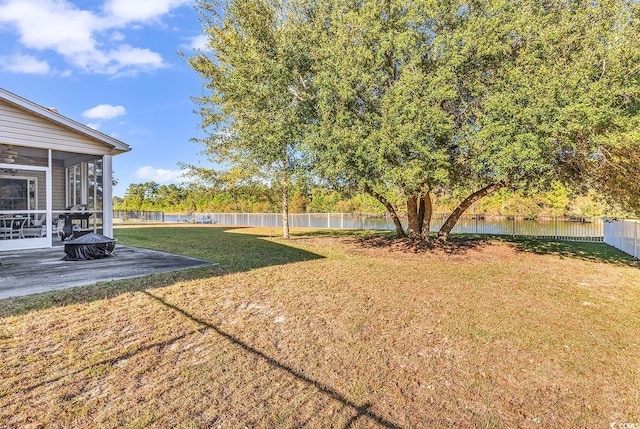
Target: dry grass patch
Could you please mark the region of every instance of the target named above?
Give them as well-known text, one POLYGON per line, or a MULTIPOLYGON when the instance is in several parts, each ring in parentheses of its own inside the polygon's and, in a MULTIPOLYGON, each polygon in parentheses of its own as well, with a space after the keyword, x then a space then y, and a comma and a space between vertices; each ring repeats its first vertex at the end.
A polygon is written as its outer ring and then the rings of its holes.
MULTIPOLYGON (((234 253, 233 240, 249 260, 255 257, 246 246, 252 239, 258 249, 319 256, 285 264, 274 254, 271 263, 248 267, 231 254, 216 274, 161 285, 126 289, 127 282, 119 282, 118 292, 98 299, 47 306, 22 314, 4 315, 0 331, 0 426, 13 427, 404 427, 608 427, 611 422, 640 422, 640 268, 614 251, 609 259, 591 256, 610 252, 595 245, 568 245, 536 252, 535 243, 474 240, 463 247, 443 249, 411 248, 403 242, 306 234, 288 242, 257 237, 259 230, 243 230, 244 235, 216 231, 198 252, 216 252, 222 240, 226 253, 234 253)), ((131 231, 139 239, 153 237, 153 229, 131 231)))

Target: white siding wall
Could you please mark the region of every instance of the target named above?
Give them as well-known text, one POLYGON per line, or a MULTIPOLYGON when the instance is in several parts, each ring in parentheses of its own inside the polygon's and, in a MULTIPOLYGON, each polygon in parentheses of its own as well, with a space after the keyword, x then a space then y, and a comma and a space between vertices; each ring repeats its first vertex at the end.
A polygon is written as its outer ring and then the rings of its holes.
POLYGON ((65 177, 65 168, 63 162, 54 160, 52 167, 52 204, 53 210, 62 210, 67 206, 66 202, 65 177))
POLYGON ((9 144, 19 146, 26 146, 80 153, 101 155, 110 152, 104 145, 82 134, 17 108, 10 104, 0 101, 0 144, 9 144))

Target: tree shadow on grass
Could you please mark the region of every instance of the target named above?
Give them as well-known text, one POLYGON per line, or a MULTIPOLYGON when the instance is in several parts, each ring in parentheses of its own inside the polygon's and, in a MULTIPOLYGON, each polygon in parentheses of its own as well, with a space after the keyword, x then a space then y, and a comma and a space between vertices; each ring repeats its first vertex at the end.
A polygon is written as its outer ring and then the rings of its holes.
POLYGON ((198 317, 154 294, 146 290, 142 290, 144 294, 161 305, 172 310, 199 325, 198 328, 166 340, 154 343, 96 362, 70 372, 47 379, 20 389, 22 394, 32 394, 36 389, 82 373, 88 372, 102 366, 112 366, 121 361, 131 358, 136 354, 155 349, 160 350, 192 335, 210 330, 220 336, 222 340, 230 343, 241 350, 246 354, 262 360, 275 370, 280 371, 318 390, 318 392, 330 399, 338 402, 344 407, 351 409, 354 414, 344 427, 344 429, 351 428, 359 419, 366 419, 380 427, 395 429, 400 429, 400 426, 388 420, 372 411, 372 404, 368 403, 360 405, 349 399, 331 386, 305 375, 302 371, 280 361, 211 323, 198 317))
POLYGON ((458 255, 463 254, 470 250, 478 248, 487 245, 490 241, 489 237, 481 235, 452 235, 447 242, 436 242, 433 233, 430 241, 417 241, 406 238, 397 238, 394 232, 390 231, 362 230, 315 230, 307 232, 297 232, 296 237, 325 238, 348 238, 356 240, 359 246, 370 249, 386 249, 397 252, 418 254, 436 251, 452 255, 458 255))
MULTIPOLYGON (((112 298, 121 294, 168 286, 183 281, 196 280, 266 267, 308 261, 324 257, 295 246, 294 242, 287 244, 267 239, 260 235, 243 233, 239 234, 233 233, 236 228, 220 228, 200 227, 180 228, 162 227, 146 228, 142 227, 116 230, 116 238, 127 245, 145 248, 173 254, 187 256, 213 262, 217 264, 160 273, 151 273, 142 277, 102 282, 92 273, 88 273, 97 283, 87 286, 81 286, 10 298, 0 300, 0 317, 21 314, 29 311, 112 298)), ((26 288, 35 282, 29 273, 40 269, 34 255, 33 259, 21 258, 22 267, 15 267, 18 271, 16 279, 23 279, 26 288)), ((118 263, 118 256, 98 261, 96 263, 118 263)), ((71 264, 69 269, 82 269, 82 265, 77 263, 77 267, 71 264)), ((140 273, 145 273, 143 263, 140 261, 140 273)), ((45 260, 42 269, 47 265, 45 260)))
POLYGON ((359 405, 347 398, 332 387, 309 377, 299 370, 289 365, 283 363, 250 345, 235 336, 208 322, 193 315, 185 310, 166 301, 160 297, 146 291, 144 293, 164 306, 170 308, 203 327, 214 331, 225 340, 240 348, 246 353, 254 356, 264 361, 273 368, 284 372, 302 382, 317 389, 322 394, 333 400, 337 401, 342 405, 353 410, 355 414, 345 426, 345 429, 351 427, 355 422, 361 418, 365 418, 375 423, 379 426, 387 428, 401 428, 398 425, 378 415, 371 410, 372 405, 368 403, 359 405))
POLYGON ((640 267, 640 261, 613 247, 601 242, 560 241, 550 239, 518 237, 498 235, 463 234, 452 234, 447 242, 443 243, 411 241, 405 238, 395 238, 394 232, 384 231, 323 230, 305 232, 300 232, 295 235, 302 237, 347 237, 354 238, 363 248, 377 248, 406 253, 424 253, 438 251, 451 255, 460 255, 474 249, 480 249, 494 241, 512 244, 519 252, 527 252, 542 255, 556 255, 562 257, 634 267, 640 267))
POLYGON ((512 238, 494 237, 498 240, 512 243, 518 251, 533 253, 541 255, 555 255, 564 258, 570 258, 603 263, 640 268, 640 261, 613 247, 601 242, 590 242, 558 241, 546 239, 512 238))
POLYGON ((368 237, 359 240, 360 245, 366 248, 387 248, 398 252, 418 254, 432 252, 441 252, 450 255, 462 255, 471 250, 480 248, 486 246, 490 241, 487 237, 479 236, 452 236, 445 242, 430 241, 414 241, 406 238, 384 237, 368 237))

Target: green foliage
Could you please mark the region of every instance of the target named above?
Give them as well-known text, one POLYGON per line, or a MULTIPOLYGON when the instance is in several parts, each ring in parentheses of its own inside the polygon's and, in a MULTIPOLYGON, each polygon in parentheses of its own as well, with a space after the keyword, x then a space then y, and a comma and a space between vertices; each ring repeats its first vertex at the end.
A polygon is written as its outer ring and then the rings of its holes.
POLYGON ((318 2, 323 26, 318 28, 319 41, 315 52, 318 122, 312 141, 316 156, 316 164, 323 175, 332 182, 347 184, 356 189, 371 188, 388 199, 399 193, 419 193, 446 182, 449 159, 448 149, 454 124, 451 116, 440 108, 441 103, 450 99, 455 95, 446 70, 437 73, 438 61, 431 62, 432 70, 427 70, 423 63, 428 59, 430 38, 421 23, 425 10, 424 2, 364 2, 356 4, 348 1, 318 2))
POLYGON ((204 29, 209 36, 208 51, 189 59, 190 66, 206 80, 205 86, 211 94, 199 98, 203 130, 211 132, 203 143, 207 145, 207 153, 216 162, 228 162, 234 167, 240 166, 254 173, 261 172, 269 176, 272 170, 283 171, 294 165, 294 149, 301 139, 304 110, 304 104, 299 102, 296 87, 304 84, 305 59, 301 55, 302 49, 298 43, 302 39, 291 15, 287 15, 279 2, 247 0, 235 0, 218 5, 214 2, 204 1, 198 3, 203 17, 204 29), (223 14, 208 14, 214 5, 223 9, 223 14))
POLYGON ((266 185, 259 185, 255 184, 231 188, 218 188, 196 183, 191 183, 187 185, 159 185, 152 182, 142 184, 133 184, 129 186, 123 199, 114 199, 114 210, 131 211, 197 212, 278 212, 278 204, 268 197, 273 193, 266 185), (145 189, 155 189, 154 197, 141 199, 136 194, 146 192, 145 189))
POLYGON ((392 214, 407 212, 410 228, 423 228, 419 221, 435 194, 455 213, 445 227, 449 229, 466 209, 508 211, 518 214, 596 213, 607 209, 594 196, 608 197, 624 209, 640 211, 640 158, 638 150, 640 135, 640 3, 634 0, 541 2, 534 0, 443 1, 251 0, 235 0, 217 5, 223 13, 216 16, 214 2, 199 2, 211 51, 190 59, 191 66, 206 79, 209 95, 199 99, 204 128, 212 132, 205 142, 212 159, 235 167, 218 178, 230 183, 256 180, 288 189, 296 166, 301 173, 318 175, 336 191, 295 189, 295 211, 358 211, 366 203, 337 192, 369 193, 392 214), (581 205, 575 202, 590 189, 598 190, 581 205), (481 199, 503 187, 508 188, 486 202, 481 199))
MULTIPOLYGON (((403 194, 409 201, 430 191, 469 195, 461 200, 458 215, 470 205, 477 189, 497 189, 503 185, 526 193, 551 191, 558 180, 570 185, 585 184, 611 194, 631 208, 639 205, 638 198, 639 74, 639 4, 632 1, 582 2, 494 1, 479 2, 340 2, 318 1, 321 17, 319 50, 316 59, 319 121, 315 144, 322 173, 331 180, 374 191, 384 196, 403 194)), ((554 212, 561 212, 560 202, 535 201, 513 193, 509 209, 532 214, 547 206, 554 212)))
POLYGON ((300 171, 301 155, 300 145, 303 139, 308 108, 304 98, 310 65, 302 16, 292 4, 275 0, 233 0, 225 2, 202 0, 196 4, 201 14, 204 30, 208 37, 207 51, 188 59, 190 65, 205 81, 206 94, 197 99, 202 119, 202 127, 209 135, 202 141, 207 147, 205 153, 217 164, 230 166, 231 170, 220 176, 232 184, 250 179, 263 181, 281 189, 283 195, 282 206, 285 217, 284 235, 288 237, 287 214, 290 182, 296 171, 300 171))
MULTIPOLYGON (((266 186, 257 184, 234 188, 219 188, 191 183, 187 185, 158 185, 151 182, 144 184, 131 184, 130 189, 144 188, 151 183, 150 187, 156 189, 156 197, 147 199, 140 206, 137 199, 128 197, 134 192, 128 192, 124 198, 114 197, 114 210, 219 213, 245 212, 250 213, 274 213, 279 211, 279 202, 267 197, 274 192, 266 186)), ((485 214, 511 214, 534 217, 539 215, 564 216, 624 217, 632 214, 610 206, 593 192, 582 194, 572 193, 559 182, 554 182, 549 191, 528 193, 506 189, 501 190, 476 203, 471 209, 472 213, 485 214)), ((309 189, 296 183, 290 201, 290 213, 347 213, 384 214, 385 208, 376 199, 367 194, 351 194, 316 186, 309 189)), ((450 213, 464 197, 463 192, 453 195, 440 195, 434 202, 434 213, 450 213)), ((407 215, 405 210, 402 206, 398 214, 407 215)))

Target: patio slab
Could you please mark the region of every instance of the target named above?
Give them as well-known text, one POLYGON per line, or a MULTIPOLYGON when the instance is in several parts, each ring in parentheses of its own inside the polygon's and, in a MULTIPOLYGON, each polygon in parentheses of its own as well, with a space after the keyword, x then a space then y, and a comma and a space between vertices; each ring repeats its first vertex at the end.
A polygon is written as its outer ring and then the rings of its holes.
POLYGON ((80 286, 92 285, 98 282, 138 277, 156 273, 173 271, 207 265, 215 265, 215 263, 188 257, 117 244, 113 256, 101 259, 81 261, 63 261, 65 255, 63 246, 43 249, 0 252, 0 299, 80 286))

